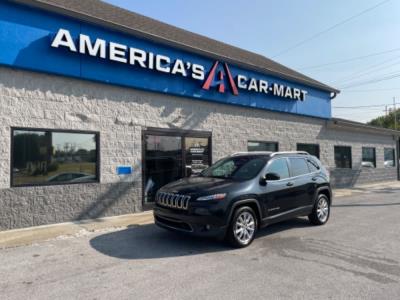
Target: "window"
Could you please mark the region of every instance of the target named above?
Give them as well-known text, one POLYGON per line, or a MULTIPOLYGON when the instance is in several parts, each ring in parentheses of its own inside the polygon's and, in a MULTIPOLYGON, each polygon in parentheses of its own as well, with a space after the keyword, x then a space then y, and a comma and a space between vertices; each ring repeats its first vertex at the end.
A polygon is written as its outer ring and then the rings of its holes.
POLYGON ((308 161, 307 162, 310 172, 315 172, 321 169, 320 168, 320 167, 317 161, 315 161, 315 159, 310 158, 306 160, 308 161))
POLYGON ((365 167, 375 168, 376 166, 376 153, 375 148, 369 147, 363 147, 362 150, 362 166, 365 167))
POLYGON ((266 158, 258 156, 236 156, 220 160, 210 167, 204 170, 200 175, 205 177, 220 178, 226 178, 238 180, 248 180, 255 177, 261 170, 265 166, 266 162, 266 158))
POLYGON ((317 157, 318 159, 320 156, 320 149, 318 144, 306 144, 300 143, 298 144, 297 145, 297 151, 305 151, 312 155, 317 157))
POLYGON ((335 162, 336 168, 352 168, 352 158, 351 147, 345 146, 335 146, 334 149, 335 162))
POLYGON ((395 149, 393 148, 384 148, 384 166, 387 167, 394 167, 396 166, 395 159, 395 149))
POLYGON ((273 160, 268 167, 267 173, 273 173, 277 174, 280 178, 280 179, 284 179, 289 178, 289 171, 286 159, 276 159, 278 160, 273 160))
POLYGON ((270 142, 252 141, 248 141, 248 151, 266 151, 277 152, 279 147, 277 142, 270 142))
POLYGON ((94 182, 98 182, 98 134, 94 133, 81 133, 66 131, 19 129, 13 129, 12 134, 12 186, 39 185, 46 185, 66 183, 73 183, 94 182))
POLYGON ((306 160, 302 158, 289 158, 291 174, 293 178, 294 177, 310 173, 306 160))

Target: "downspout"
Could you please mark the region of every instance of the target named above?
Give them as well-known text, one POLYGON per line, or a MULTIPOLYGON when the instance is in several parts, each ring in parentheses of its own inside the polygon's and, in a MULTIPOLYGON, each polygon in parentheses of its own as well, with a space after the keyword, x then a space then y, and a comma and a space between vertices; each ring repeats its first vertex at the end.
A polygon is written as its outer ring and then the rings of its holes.
POLYGON ((397 162, 396 160, 397 166, 398 179, 400 182, 400 137, 398 136, 397 136, 396 140, 397 156, 396 154, 397 162))
POLYGON ((331 101, 332 100, 335 99, 338 93, 334 92, 332 92, 330 96, 331 101))

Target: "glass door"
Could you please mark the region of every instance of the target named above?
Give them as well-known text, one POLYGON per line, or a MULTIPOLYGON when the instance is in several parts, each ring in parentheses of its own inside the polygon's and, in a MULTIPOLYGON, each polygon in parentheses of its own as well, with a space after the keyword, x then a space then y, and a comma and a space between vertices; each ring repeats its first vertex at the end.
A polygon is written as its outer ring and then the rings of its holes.
POLYGON ((189 177, 199 173, 211 164, 211 134, 195 132, 151 130, 144 133, 143 138, 143 149, 144 153, 143 162, 143 189, 144 205, 154 203, 156 192, 163 186, 169 183, 185 177, 189 177))
POLYGON ((146 135, 145 136, 145 154, 144 203, 150 203, 154 202, 155 193, 156 193, 158 189, 170 182, 177 180, 183 177, 182 158, 182 138, 179 136, 146 135))

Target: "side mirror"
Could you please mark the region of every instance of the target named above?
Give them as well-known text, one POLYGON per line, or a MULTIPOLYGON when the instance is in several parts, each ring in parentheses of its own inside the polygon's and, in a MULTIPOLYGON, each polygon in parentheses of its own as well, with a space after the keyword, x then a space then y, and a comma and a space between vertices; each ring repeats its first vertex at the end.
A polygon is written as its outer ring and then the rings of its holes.
POLYGON ((280 176, 278 174, 274 173, 267 173, 267 174, 261 177, 260 180, 260 184, 264 186, 267 184, 267 181, 271 181, 280 180, 280 176))

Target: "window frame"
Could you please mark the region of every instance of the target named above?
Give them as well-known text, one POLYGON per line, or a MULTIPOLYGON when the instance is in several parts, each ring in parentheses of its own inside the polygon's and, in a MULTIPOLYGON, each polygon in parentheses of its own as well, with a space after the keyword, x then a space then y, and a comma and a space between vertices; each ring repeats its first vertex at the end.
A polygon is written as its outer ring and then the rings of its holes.
POLYGON ((386 153, 385 152, 387 150, 391 150, 393 155, 393 161, 394 165, 392 166, 388 166, 384 165, 385 168, 395 168, 397 167, 396 158, 396 148, 388 147, 384 147, 384 164, 386 162, 385 157, 386 153))
POLYGON ((352 155, 353 153, 352 148, 351 146, 343 145, 334 145, 334 156, 335 168, 338 169, 353 169, 353 159, 352 155), (349 148, 350 150, 350 166, 349 168, 345 167, 338 167, 336 164, 336 148, 349 148))
POLYGON ((364 149, 373 149, 373 154, 374 158, 373 165, 374 163, 374 168, 377 168, 377 164, 376 149, 375 147, 362 146, 361 153, 362 151, 361 156, 361 160, 362 164, 364 162, 370 162, 368 161, 364 161, 364 149))
MULTIPOLYGON (((299 146, 303 145, 308 146, 316 146, 317 148, 317 153, 319 154, 315 156, 319 159, 320 159, 320 144, 308 143, 297 143, 296 146, 296 150, 299 151, 305 151, 303 150, 298 150, 299 146)), ((310 155, 314 156, 313 154, 309 153, 310 155)))
POLYGON ((96 183, 100 183, 100 166, 101 162, 100 149, 100 132, 96 131, 76 130, 45 128, 16 127, 11 127, 10 134, 10 187, 14 188, 27 187, 49 186, 68 185, 85 184, 96 183), (19 185, 14 183, 13 169, 14 169, 14 131, 26 131, 39 132, 62 133, 90 134, 94 134, 96 139, 95 141, 96 145, 96 156, 97 158, 95 172, 96 180, 93 180, 85 182, 71 182, 51 183, 47 182, 41 183, 21 184, 19 185))
MULTIPOLYGON (((247 152, 257 152, 255 151, 250 151, 249 148, 249 143, 259 143, 272 144, 276 145, 276 151, 274 152, 278 152, 279 150, 279 142, 275 141, 269 141, 253 140, 247 140, 247 152)), ((258 149, 257 151, 259 151, 258 149)), ((263 151, 262 149, 261 151, 263 151)))

